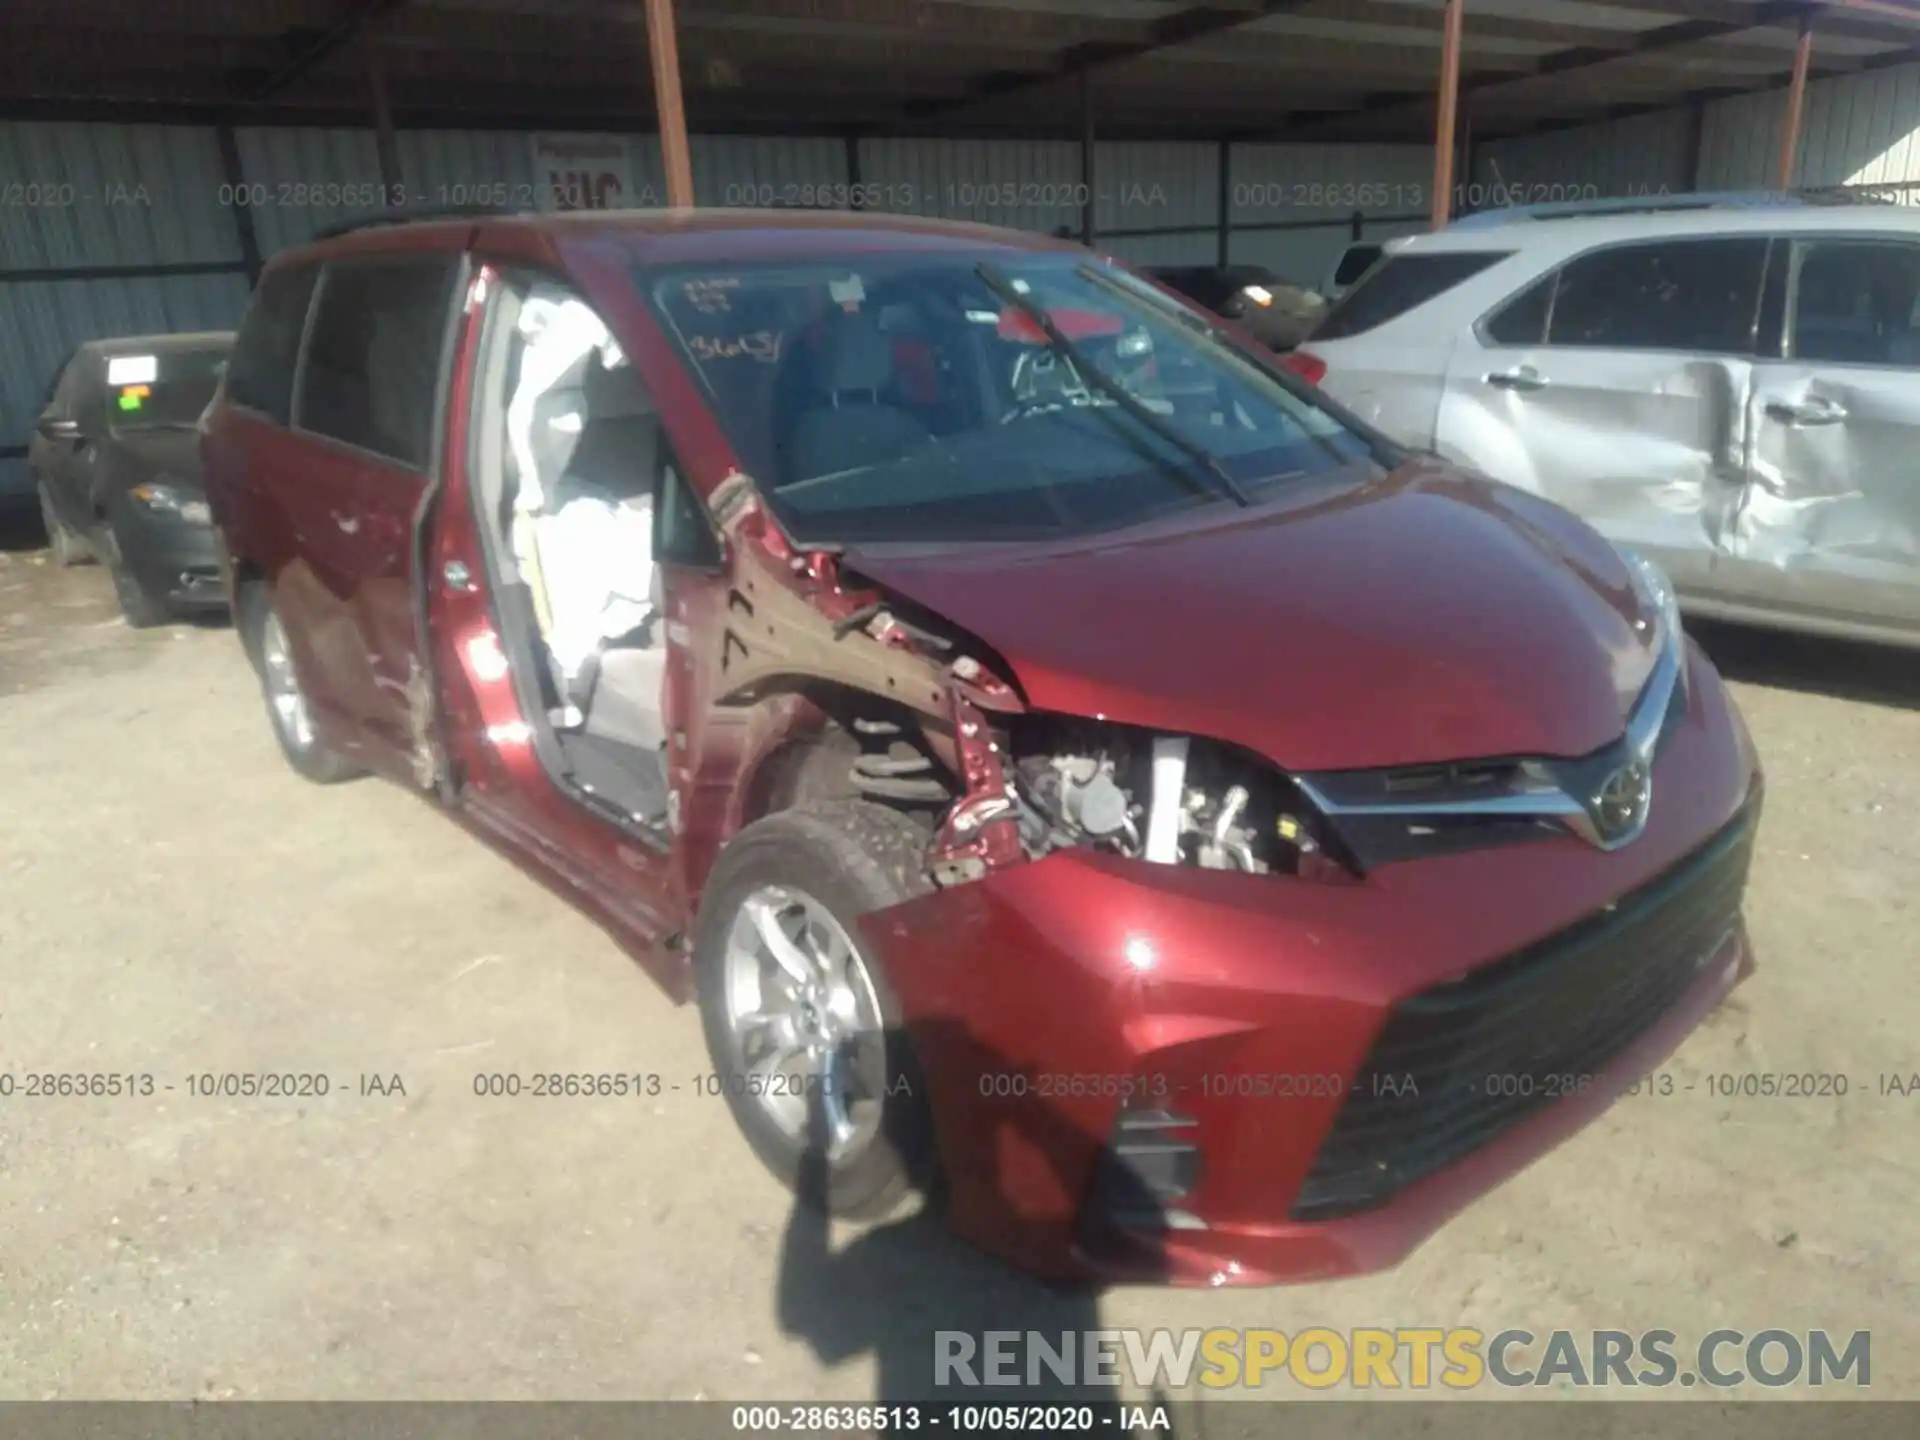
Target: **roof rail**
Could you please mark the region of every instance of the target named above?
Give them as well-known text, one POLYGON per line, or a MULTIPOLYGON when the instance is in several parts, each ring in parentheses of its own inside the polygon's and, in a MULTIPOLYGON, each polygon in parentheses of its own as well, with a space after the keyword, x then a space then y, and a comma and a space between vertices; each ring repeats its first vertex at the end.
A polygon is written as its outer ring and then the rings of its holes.
POLYGON ((316 241, 328 240, 369 229, 413 223, 449 220, 511 217, 529 213, 520 207, 475 205, 393 210, 382 211, 358 217, 323 228, 312 237, 316 241))
POLYGON ((1690 192, 1603 198, 1484 209, 1452 222, 1452 228, 1487 228, 1518 222, 1682 211, 1893 203, 1871 186, 1838 186, 1792 190, 1690 192))

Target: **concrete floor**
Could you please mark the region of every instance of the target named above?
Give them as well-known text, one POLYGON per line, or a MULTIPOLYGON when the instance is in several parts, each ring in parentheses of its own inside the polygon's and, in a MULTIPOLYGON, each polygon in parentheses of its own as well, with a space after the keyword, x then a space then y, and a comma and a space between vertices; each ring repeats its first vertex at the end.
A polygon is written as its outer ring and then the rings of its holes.
POLYGON ((1871 1329, 1874 1397, 1920 1397, 1920 1100, 1881 1096, 1878 1076, 1920 1070, 1920 970, 1910 908, 1920 864, 1920 663, 1913 657, 1715 629, 1701 636, 1733 679, 1771 774, 1749 908, 1763 970, 1672 1061, 1674 1072, 1842 1070, 1852 1088, 1844 1099, 1634 1099, 1457 1220, 1394 1274, 1280 1291, 1050 1293, 973 1256, 918 1219, 883 1226, 783 1286, 778 1264, 788 1198, 748 1155, 721 1102, 685 1094, 648 1101, 476 1099, 474 1073, 547 1069, 697 1072, 706 1064, 694 1014, 675 1010, 595 928, 412 796, 377 782, 317 789, 281 762, 235 638, 224 627, 126 631, 98 568, 55 571, 32 537, 13 537, 0 565, 0 1069, 152 1073, 175 1089, 145 1098, 0 1101, 0 1397, 869 1399, 930 1365, 930 1330, 1141 1325, 1666 1328, 1690 1342, 1717 1327, 1871 1329), (305 1101, 195 1099, 189 1073, 323 1071, 335 1093, 305 1101), (402 1077, 405 1096, 354 1094, 361 1073, 402 1077))

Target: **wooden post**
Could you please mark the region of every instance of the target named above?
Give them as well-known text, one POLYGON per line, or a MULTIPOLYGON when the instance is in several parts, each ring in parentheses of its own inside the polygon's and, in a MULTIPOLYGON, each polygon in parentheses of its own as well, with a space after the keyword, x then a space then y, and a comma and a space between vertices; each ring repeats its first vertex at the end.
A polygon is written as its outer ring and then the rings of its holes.
POLYGON ((1459 92, 1459 76, 1462 42, 1464 0, 1445 0, 1443 41, 1434 164, 1434 186, 1432 222, 1435 229, 1445 226, 1451 217, 1455 154, 1455 134, 1459 92))
POLYGON ((1090 248, 1096 243, 1096 168, 1093 77, 1090 69, 1082 69, 1080 73, 1081 139, 1081 180, 1084 191, 1084 198, 1081 225, 1082 244, 1090 248))
POLYGON ((1457 129, 1456 158, 1452 190, 1456 197, 1465 196, 1462 204, 1452 206, 1453 211, 1477 209, 1475 198, 1477 194, 1475 168, 1474 127, 1470 104, 1459 105, 1456 119, 1457 129))
POLYGON ((377 156, 383 192, 383 208, 401 208, 405 199, 397 143, 385 80, 384 67, 377 30, 370 25, 363 31, 363 46, 375 132, 377 156))
POLYGON ((1787 111, 1781 145, 1779 169, 1779 190, 1786 191, 1793 189, 1798 140, 1802 124, 1806 86, 1813 50, 1813 25, 1811 14, 1802 17, 1787 102, 1787 111))
POLYGON ((692 178, 672 0, 644 0, 647 30, 669 206, 676 208, 692 207, 694 200, 692 178))

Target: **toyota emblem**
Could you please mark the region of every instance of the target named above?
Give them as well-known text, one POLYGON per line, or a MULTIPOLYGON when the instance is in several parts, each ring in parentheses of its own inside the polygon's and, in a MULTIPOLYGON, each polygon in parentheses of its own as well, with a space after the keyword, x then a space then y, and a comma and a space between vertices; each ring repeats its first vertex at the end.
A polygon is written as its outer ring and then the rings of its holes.
POLYGON ((1610 775, 1591 798, 1587 806, 1595 829, 1603 843, 1611 846, 1632 838, 1645 823, 1651 794, 1651 775, 1645 761, 1635 759, 1610 775))

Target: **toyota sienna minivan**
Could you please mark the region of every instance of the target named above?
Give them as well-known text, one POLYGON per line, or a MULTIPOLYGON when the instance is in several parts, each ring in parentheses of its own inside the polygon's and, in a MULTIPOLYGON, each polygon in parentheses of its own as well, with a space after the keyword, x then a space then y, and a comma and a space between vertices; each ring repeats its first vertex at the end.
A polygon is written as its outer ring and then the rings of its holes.
POLYGON ((372 223, 276 257, 262 278, 203 434, 207 481, 240 633, 286 759, 316 782, 376 772, 413 789, 602 923, 674 998, 698 1003, 713 1069, 695 1104, 724 1102, 757 1155, 812 1202, 847 1216, 879 1216, 924 1187, 972 1241, 1047 1276, 1255 1285, 1388 1267, 1465 1204, 1590 1120, 1676 1045, 1752 966, 1740 908, 1762 791, 1754 750, 1720 678, 1682 632, 1665 577, 1549 503, 1400 449, 1278 368, 1273 356, 1124 268, 1065 242, 984 227, 870 216, 692 210, 372 223))

